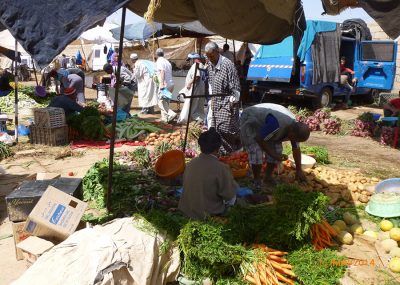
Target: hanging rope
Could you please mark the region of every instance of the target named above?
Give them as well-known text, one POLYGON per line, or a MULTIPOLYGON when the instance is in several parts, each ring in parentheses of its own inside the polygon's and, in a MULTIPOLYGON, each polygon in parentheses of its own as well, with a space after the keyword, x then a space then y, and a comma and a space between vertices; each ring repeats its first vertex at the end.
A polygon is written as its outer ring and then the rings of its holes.
POLYGON ((150 0, 147 11, 146 12, 144 15, 144 17, 148 23, 153 23, 154 21, 154 15, 157 9, 161 7, 161 0, 150 0))

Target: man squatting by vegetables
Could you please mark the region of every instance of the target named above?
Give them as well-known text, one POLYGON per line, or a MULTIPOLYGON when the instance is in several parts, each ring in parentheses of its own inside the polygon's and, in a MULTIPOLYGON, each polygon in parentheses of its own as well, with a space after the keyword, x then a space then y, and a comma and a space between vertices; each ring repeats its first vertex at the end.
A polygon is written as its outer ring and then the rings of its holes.
POLYGON ((295 115, 282 105, 265 103, 246 108, 243 112, 240 119, 240 128, 242 144, 249 154, 249 161, 251 165, 255 182, 257 188, 261 188, 261 173, 264 151, 266 155, 267 167, 264 179, 264 183, 268 186, 274 186, 276 183, 272 176, 274 170, 278 163, 287 160, 287 155, 282 154, 283 149, 282 144, 283 141, 290 141, 293 149, 293 155, 296 166, 296 180, 305 181, 305 176, 301 168, 301 154, 299 142, 303 142, 309 139, 310 131, 306 124, 296 121, 295 115))

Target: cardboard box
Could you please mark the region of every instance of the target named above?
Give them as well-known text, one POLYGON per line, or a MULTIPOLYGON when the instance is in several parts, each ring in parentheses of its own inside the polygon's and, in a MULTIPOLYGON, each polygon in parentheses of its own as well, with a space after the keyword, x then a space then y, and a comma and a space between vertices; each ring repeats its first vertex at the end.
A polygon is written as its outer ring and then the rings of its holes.
POLYGON ((16 260, 21 260, 24 258, 23 255, 22 251, 18 248, 17 249, 17 244, 24 240, 30 236, 30 234, 26 233, 24 230, 25 224, 25 220, 24 222, 20 222, 16 223, 12 222, 12 226, 14 241, 16 257, 16 260))
POLYGON ((28 217, 24 230, 32 235, 47 239, 48 240, 62 241, 74 232, 79 224, 82 217, 87 206, 87 204, 51 186, 49 186, 28 217))
POLYGON ((37 173, 36 176, 36 180, 49 180, 56 179, 60 178, 61 175, 57 173, 37 173))
POLYGON ((26 260, 28 267, 34 263, 42 254, 51 249, 55 245, 51 242, 34 236, 31 236, 26 239, 18 244, 17 247, 22 253, 23 254, 23 258, 26 260))
POLYGON ((72 195, 78 199, 82 197, 82 179, 78 178, 59 178, 59 179, 27 181, 23 182, 20 187, 15 190, 6 197, 7 210, 10 221, 15 222, 25 221, 49 185, 50 185, 68 194, 72 195))

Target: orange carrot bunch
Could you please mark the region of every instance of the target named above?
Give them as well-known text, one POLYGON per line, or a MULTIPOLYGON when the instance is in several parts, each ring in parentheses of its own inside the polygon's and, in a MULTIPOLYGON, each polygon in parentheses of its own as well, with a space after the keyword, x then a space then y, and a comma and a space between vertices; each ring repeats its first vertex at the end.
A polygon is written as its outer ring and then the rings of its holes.
POLYGON ((269 248, 262 244, 254 244, 253 247, 262 250, 266 255, 266 259, 258 262, 253 262, 253 270, 249 270, 245 276, 245 280, 246 280, 253 284, 260 285, 272 285, 285 284, 294 285, 295 283, 294 279, 296 277, 292 270, 292 267, 283 256, 289 253, 269 248))
POLYGON ((312 243, 315 249, 318 250, 329 247, 333 245, 332 238, 336 236, 337 234, 334 228, 325 220, 321 221, 323 222, 317 224, 313 224, 311 228, 312 243))

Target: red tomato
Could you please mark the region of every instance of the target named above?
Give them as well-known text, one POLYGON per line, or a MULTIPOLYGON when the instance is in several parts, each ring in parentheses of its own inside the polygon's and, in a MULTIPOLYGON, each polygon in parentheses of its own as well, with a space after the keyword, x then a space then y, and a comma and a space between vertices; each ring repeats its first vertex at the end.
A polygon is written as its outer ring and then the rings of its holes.
POLYGON ((68 172, 68 176, 74 176, 74 173, 72 172, 68 172))

